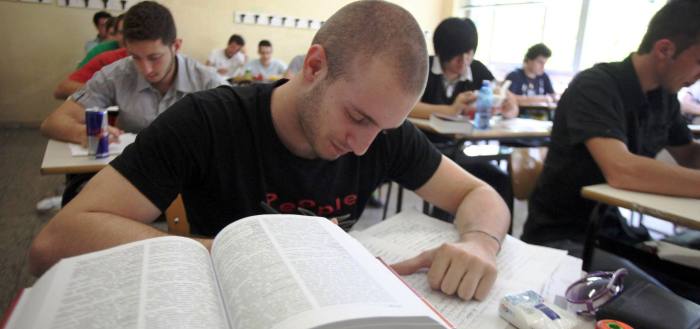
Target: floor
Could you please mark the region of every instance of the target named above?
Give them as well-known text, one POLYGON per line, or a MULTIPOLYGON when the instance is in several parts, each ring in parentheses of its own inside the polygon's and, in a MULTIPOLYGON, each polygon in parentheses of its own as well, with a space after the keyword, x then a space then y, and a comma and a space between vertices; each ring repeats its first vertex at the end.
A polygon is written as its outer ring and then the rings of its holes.
MULTIPOLYGON (((23 128, 0 128, 0 172, 6 173, 0 177, 0 250, 2 254, 0 261, 0 314, 4 314, 6 308, 20 288, 31 286, 35 280, 28 272, 26 253, 33 238, 42 226, 54 215, 56 211, 40 212, 36 210, 36 203, 46 197, 56 195, 61 187, 64 179, 61 175, 41 176, 39 170, 47 140, 40 135, 37 129, 23 128)), ((368 208, 359 222, 355 225, 355 229, 363 229, 381 220, 382 216, 382 208, 368 208)), ((516 200, 515 205, 514 236, 519 236, 526 216, 526 203, 516 200)), ((403 209, 410 207, 422 211, 422 201, 413 192, 404 191, 403 209)), ((395 212, 396 187, 394 187, 390 204, 389 216, 395 212)), ((384 198, 387 189, 385 186, 381 193, 384 198)))
POLYGON ((52 212, 40 213, 36 211, 36 203, 43 198, 55 194, 57 188, 61 186, 63 181, 63 176, 41 176, 39 171, 44 149, 46 144, 46 139, 40 135, 37 129, 16 128, 18 129, 0 129, 0 169, 4 174, 0 176, 0 250, 2 254, 0 261, 0 309, 3 313, 8 304, 20 288, 32 285, 35 280, 27 271, 26 253, 32 239, 41 227, 45 223, 53 216, 52 212))

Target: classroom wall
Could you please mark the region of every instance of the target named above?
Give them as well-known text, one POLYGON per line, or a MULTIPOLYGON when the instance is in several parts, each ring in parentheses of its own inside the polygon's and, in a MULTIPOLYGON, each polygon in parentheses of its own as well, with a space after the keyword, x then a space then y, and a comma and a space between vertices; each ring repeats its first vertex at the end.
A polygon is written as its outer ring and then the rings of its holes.
MULTIPOLYGON (((84 54, 83 47, 85 42, 96 34, 91 21, 94 10, 64 8, 56 5, 32 4, 9 1, 0 1, 0 35, 6 48, 0 59, 0 126, 36 126, 62 102, 53 99, 52 93, 55 86, 69 74, 84 54)), ((269 39, 273 44, 274 56, 287 62, 295 55, 305 52, 314 34, 314 30, 308 30, 237 24, 233 22, 234 11, 256 12, 324 20, 351 0, 301 0, 297 1, 277 0, 252 1, 234 0, 215 0, 199 1, 177 0, 160 0, 174 15, 179 35, 183 40, 182 52, 204 62, 212 49, 224 47, 230 35, 236 33, 243 35, 246 41, 247 54, 255 58, 258 40, 269 39)), ((411 12, 424 30, 432 31, 440 20, 451 15, 457 1, 392 0, 411 12)), ((431 41, 428 47, 432 53, 431 41)))

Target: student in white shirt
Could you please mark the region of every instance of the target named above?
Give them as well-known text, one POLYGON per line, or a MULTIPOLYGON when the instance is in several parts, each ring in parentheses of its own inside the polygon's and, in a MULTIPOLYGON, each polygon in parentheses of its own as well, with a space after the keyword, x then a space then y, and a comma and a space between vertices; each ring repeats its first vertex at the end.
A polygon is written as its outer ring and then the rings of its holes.
POLYGON ((206 63, 207 66, 214 67, 221 78, 225 80, 244 74, 243 70, 247 61, 247 56, 244 49, 245 43, 243 37, 237 34, 233 34, 228 41, 227 47, 222 49, 216 49, 212 51, 206 63))
POLYGON ((270 41, 266 40, 261 40, 258 45, 258 49, 259 59, 250 61, 246 67, 246 70, 249 70, 253 77, 257 80, 276 80, 282 77, 287 68, 286 64, 280 60, 272 58, 272 52, 273 50, 270 41))

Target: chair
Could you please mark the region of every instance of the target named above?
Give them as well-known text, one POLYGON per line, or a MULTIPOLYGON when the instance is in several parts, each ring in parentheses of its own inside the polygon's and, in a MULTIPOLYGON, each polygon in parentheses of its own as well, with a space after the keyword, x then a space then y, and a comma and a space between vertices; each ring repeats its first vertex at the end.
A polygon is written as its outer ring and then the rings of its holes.
POLYGON ((543 168, 543 164, 548 150, 546 147, 538 147, 534 148, 514 148, 511 154, 511 158, 508 164, 508 168, 511 178, 514 197, 520 200, 527 200, 534 189, 538 178, 543 168))
POLYGON ((190 236, 190 229, 184 204, 181 194, 178 194, 176 198, 166 210, 165 215, 167 223, 168 233, 175 235, 184 236, 190 236))

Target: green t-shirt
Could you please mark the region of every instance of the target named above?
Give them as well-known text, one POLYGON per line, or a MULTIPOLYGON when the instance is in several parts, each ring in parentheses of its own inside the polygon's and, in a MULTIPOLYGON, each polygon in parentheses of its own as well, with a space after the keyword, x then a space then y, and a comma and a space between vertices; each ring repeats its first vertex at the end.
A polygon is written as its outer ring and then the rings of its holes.
POLYGON ((113 40, 108 40, 110 41, 105 41, 97 45, 90 50, 79 64, 77 68, 79 69, 89 62, 92 58, 101 53, 107 51, 118 49, 119 45, 117 41, 113 40))

